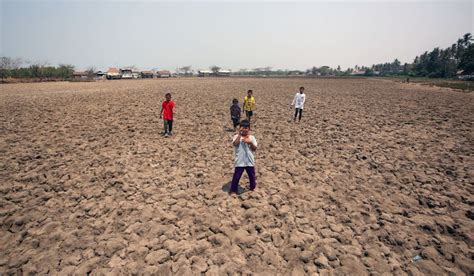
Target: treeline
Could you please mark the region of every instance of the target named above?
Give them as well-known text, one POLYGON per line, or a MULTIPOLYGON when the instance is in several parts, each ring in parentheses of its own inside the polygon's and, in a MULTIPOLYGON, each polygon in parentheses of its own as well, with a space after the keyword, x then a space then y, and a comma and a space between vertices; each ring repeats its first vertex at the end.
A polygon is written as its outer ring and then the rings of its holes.
POLYGON ((0 57, 0 76, 3 82, 6 78, 25 79, 39 79, 40 81, 45 80, 68 80, 72 79, 74 71, 74 66, 70 65, 49 66, 38 64, 33 64, 26 67, 22 67, 22 63, 23 63, 21 59, 14 59, 7 57, 0 57))
POLYGON ((455 76, 457 71, 462 71, 462 75, 471 75, 474 71, 474 45, 472 42, 472 37, 470 33, 467 33, 449 48, 444 49, 436 48, 430 52, 426 52, 421 55, 416 57, 412 66, 412 71, 415 76, 424 76, 438 78, 442 77, 447 78, 455 76))
POLYGON ((319 68, 315 67, 306 71, 308 74, 319 75, 330 75, 341 76, 354 75, 377 76, 395 76, 399 75, 417 77, 444 78, 451 78, 458 75, 465 76, 474 74, 474 44, 471 34, 467 33, 455 43, 445 49, 435 48, 429 52, 427 51, 420 55, 415 57, 413 63, 406 63, 402 64, 397 58, 392 62, 383 63, 379 64, 375 64, 369 67, 363 66, 360 67, 356 65, 354 68, 350 68, 341 72, 340 67, 333 69, 327 66, 323 66, 319 68))
POLYGON ((429 52, 427 51, 414 59, 413 63, 401 63, 397 58, 393 62, 389 62, 367 66, 356 66, 342 70, 340 66, 336 68, 332 68, 328 66, 313 67, 304 71, 292 70, 273 70, 269 67, 252 69, 253 70, 242 69, 238 72, 234 72, 233 75, 249 75, 264 76, 295 75, 324 76, 352 76, 356 75, 363 76, 404 76, 419 77, 442 78, 451 78, 458 75, 463 76, 468 76, 474 74, 474 44, 471 34, 467 33, 450 47, 445 49, 435 48, 429 52))
POLYGON ((474 73, 474 46, 472 37, 470 33, 467 33, 455 43, 445 49, 441 49, 438 47, 429 52, 427 51, 414 59, 413 63, 409 64, 406 63, 402 65, 396 59, 393 63, 389 63, 373 65, 366 73, 366 75, 373 75, 377 71, 381 75, 405 75, 417 77, 444 78, 451 78, 455 76, 459 73, 461 75, 470 75, 474 73))

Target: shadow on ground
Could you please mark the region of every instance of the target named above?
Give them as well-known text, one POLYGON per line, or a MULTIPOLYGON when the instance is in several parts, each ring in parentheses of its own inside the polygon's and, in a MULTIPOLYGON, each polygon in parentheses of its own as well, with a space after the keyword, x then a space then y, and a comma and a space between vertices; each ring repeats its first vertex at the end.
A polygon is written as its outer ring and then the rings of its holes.
MULTIPOLYGON (((228 193, 230 190, 231 182, 229 182, 225 184, 222 187, 222 191, 228 193)), ((238 190, 237 194, 239 194, 239 195, 247 192, 251 190, 248 189, 240 186, 238 186, 238 190)))

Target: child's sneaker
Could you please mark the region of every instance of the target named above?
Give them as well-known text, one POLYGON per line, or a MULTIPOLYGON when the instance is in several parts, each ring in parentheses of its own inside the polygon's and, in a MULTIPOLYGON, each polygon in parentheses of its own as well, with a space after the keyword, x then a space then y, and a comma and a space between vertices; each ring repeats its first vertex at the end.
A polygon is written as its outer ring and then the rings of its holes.
POLYGON ((173 135, 171 131, 170 133, 169 131, 168 136, 172 136, 173 135))

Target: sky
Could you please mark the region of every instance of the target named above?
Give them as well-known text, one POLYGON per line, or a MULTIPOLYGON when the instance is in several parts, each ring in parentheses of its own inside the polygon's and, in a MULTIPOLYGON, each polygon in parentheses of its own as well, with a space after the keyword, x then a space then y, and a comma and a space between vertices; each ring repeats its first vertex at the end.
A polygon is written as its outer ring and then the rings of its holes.
POLYGON ((304 70, 314 66, 349 67, 389 62, 397 58, 402 62, 413 62, 414 57, 436 47, 447 48, 466 33, 474 33, 474 0, 460 1, 307 1, 300 2, 240 1, 185 2, 181 1, 72 1, 48 0, 42 1, 0 0, 0 56, 17 57, 27 61, 52 65, 71 64, 78 69, 134 66, 140 69, 166 69, 174 71, 177 67, 190 66, 194 69, 207 69, 214 65, 235 71, 263 67, 278 69, 304 70))

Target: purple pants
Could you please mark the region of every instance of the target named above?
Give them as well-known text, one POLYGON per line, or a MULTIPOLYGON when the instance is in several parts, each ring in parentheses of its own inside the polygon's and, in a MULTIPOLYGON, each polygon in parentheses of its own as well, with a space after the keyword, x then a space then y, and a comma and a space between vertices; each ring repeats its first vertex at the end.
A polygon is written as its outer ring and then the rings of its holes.
POLYGON ((230 189, 230 192, 234 192, 237 193, 238 191, 238 184, 242 175, 245 169, 249 177, 250 185, 250 190, 254 190, 256 187, 256 182, 255 169, 256 168, 248 166, 250 167, 235 167, 235 169, 230 189))

